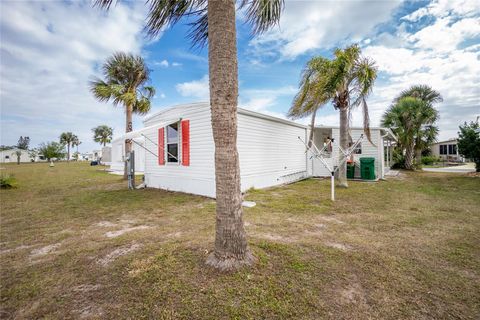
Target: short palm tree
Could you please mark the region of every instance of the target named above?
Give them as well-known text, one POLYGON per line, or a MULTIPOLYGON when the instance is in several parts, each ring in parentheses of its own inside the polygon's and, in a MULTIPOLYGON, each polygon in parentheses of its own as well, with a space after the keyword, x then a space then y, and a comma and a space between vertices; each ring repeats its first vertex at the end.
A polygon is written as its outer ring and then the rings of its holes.
POLYGON ((19 149, 17 150, 12 154, 16 155, 17 159, 17 165, 20 165, 21 155, 22 155, 22 151, 23 150, 19 149))
POLYGON ((107 143, 110 143, 112 139, 113 133, 113 128, 110 127, 106 125, 101 125, 92 129, 92 130, 94 134, 93 140, 98 143, 105 147, 107 143))
MULTIPOLYGON (((373 61, 368 58, 362 57, 360 47, 355 44, 343 49, 336 49, 332 60, 321 57, 314 57, 308 63, 302 75, 299 92, 295 97, 288 114, 292 119, 312 115, 312 128, 314 124, 314 118, 317 110, 328 102, 332 102, 335 109, 340 111, 340 147, 346 149, 349 145, 349 128, 350 116, 353 109, 361 105, 363 110, 364 130, 368 139, 370 140, 369 118, 366 100, 373 88, 374 82, 377 76, 377 69, 373 61)), ((346 170, 346 163, 339 168, 339 186, 347 187, 346 170)), ((341 160, 345 156, 340 153, 341 160)))
POLYGON ((381 125, 392 128, 397 137, 400 151, 405 153, 405 168, 411 171, 414 167, 414 161, 415 149, 421 147, 415 147, 419 142, 424 140, 435 131, 433 124, 438 120, 438 111, 430 104, 421 99, 410 96, 406 96, 395 100, 395 103, 389 107, 383 116, 381 125))
MULTIPOLYGON (((121 52, 117 52, 107 59, 102 69, 104 80, 97 78, 90 83, 90 87, 91 91, 97 100, 104 102, 112 101, 115 106, 121 105, 125 108, 126 120, 126 133, 133 131, 132 117, 133 113, 142 114, 146 114, 151 108, 151 99, 155 93, 154 87, 144 85, 150 80, 149 76, 150 72, 145 63, 142 57, 121 52)), ((125 153, 131 152, 131 140, 125 139, 125 153)), ((124 177, 126 180, 127 174, 126 163, 125 162, 124 177)))
MULTIPOLYGON (((412 97, 420 99, 431 107, 435 104, 443 101, 441 94, 429 86, 427 85, 413 85, 408 89, 401 92, 393 101, 396 102, 405 97, 412 97)), ((439 131, 438 127, 431 125, 424 125, 418 134, 415 143, 415 157, 417 162, 420 163, 421 161, 421 155, 422 151, 431 146, 436 140, 439 131)))
POLYGON ((78 137, 71 132, 65 132, 60 135, 60 140, 59 142, 64 145, 67 146, 67 161, 71 160, 70 159, 70 147, 74 145, 78 139, 78 137))
MULTIPOLYGON (((207 259, 207 264, 224 271, 233 270, 245 265, 249 265, 255 260, 248 247, 243 221, 242 199, 240 183, 239 162, 236 142, 237 138, 238 71, 236 35, 236 8, 245 13, 247 19, 253 26, 253 33, 257 34, 265 31, 278 22, 284 5, 284 0, 240 0, 237 8, 235 0, 158 0, 147 2, 150 4, 146 28, 151 35, 156 35, 166 26, 174 24, 187 17, 191 24, 190 36, 194 44, 208 44, 211 116, 215 150, 216 198, 216 226, 215 249, 207 259)), ((115 0, 96 0, 95 4, 108 9, 115 0)))

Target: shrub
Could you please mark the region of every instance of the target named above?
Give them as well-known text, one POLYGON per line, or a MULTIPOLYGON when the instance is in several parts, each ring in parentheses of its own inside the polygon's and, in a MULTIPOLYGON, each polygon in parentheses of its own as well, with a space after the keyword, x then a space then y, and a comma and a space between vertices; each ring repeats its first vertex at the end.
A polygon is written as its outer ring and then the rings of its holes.
POLYGON ((435 156, 423 156, 421 159, 421 163, 424 165, 431 165, 435 163, 440 162, 440 158, 435 156))
POLYGON ((0 176, 0 188, 3 189, 17 188, 17 183, 16 178, 12 175, 6 174, 0 176))

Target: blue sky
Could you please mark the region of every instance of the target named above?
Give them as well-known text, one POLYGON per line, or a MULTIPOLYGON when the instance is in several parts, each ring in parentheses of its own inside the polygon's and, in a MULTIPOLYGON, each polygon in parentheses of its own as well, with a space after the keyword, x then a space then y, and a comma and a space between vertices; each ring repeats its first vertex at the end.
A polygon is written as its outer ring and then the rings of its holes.
MULTIPOLYGON (((372 125, 378 125, 382 114, 397 93, 413 84, 427 84, 441 92, 445 101, 437 106, 440 112, 440 139, 454 137, 461 122, 474 120, 480 113, 480 3, 472 0, 395 1, 339 0, 335 1, 287 1, 279 26, 261 36, 252 38, 249 26, 244 24, 241 13, 237 17, 240 106, 284 118, 296 92, 300 74, 306 62, 314 55, 331 56, 334 48, 359 42, 365 55, 375 60, 379 69, 379 74, 374 91, 368 101, 372 125)), ((99 75, 99 66, 113 51, 124 51, 143 55, 152 71, 152 84, 157 90, 151 113, 177 103, 208 100, 208 67, 207 50, 191 49, 191 44, 185 36, 189 27, 182 23, 166 30, 156 39, 148 39, 142 31, 145 22, 146 8, 143 2, 120 3, 108 13, 92 8, 89 1, 62 2, 58 1, 1 1, 1 17, 0 62, 1 144, 11 145, 16 143, 20 135, 31 137, 31 146, 35 147, 41 142, 57 140, 61 132, 71 131, 77 134, 82 142, 80 151, 88 151, 98 147, 92 140, 91 128, 101 124, 112 125, 117 135, 124 131, 124 112, 111 105, 95 101, 88 90, 88 82, 92 76, 99 75)), ((338 113, 328 104, 320 113, 317 122, 326 125, 338 125, 338 113)), ((360 110, 353 113, 353 125, 362 125, 360 110)), ((134 128, 142 128, 141 117, 135 117, 134 128)))

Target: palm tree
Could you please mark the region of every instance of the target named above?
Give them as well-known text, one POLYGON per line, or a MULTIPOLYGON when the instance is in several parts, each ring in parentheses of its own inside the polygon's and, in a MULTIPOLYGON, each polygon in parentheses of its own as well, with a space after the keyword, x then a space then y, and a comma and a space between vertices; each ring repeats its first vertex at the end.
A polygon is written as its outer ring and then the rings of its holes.
POLYGON ((101 125, 92 129, 92 130, 94 134, 93 140, 98 143, 99 143, 105 147, 107 143, 110 143, 112 139, 113 133, 113 128, 109 127, 106 125, 101 125))
MULTIPOLYGON (((401 92, 393 101, 396 102, 405 97, 412 97, 417 98, 421 100, 427 104, 431 106, 436 103, 442 102, 443 99, 440 93, 436 91, 428 85, 413 85, 408 89, 401 92)), ((436 141, 436 137, 439 131, 438 127, 430 125, 425 125, 418 134, 415 143, 415 156, 417 163, 421 163, 421 155, 423 150, 429 147, 436 141)))
POLYGON ((318 109, 325 105, 329 101, 330 97, 319 90, 315 90, 313 87, 319 83, 328 79, 322 75, 325 75, 331 67, 331 61, 322 57, 315 57, 308 62, 304 70, 303 70, 299 87, 299 91, 294 98, 292 105, 288 113, 288 117, 296 119, 311 115, 311 122, 310 126, 312 129, 309 136, 308 146, 311 146, 313 142, 315 119, 318 109))
POLYGON ((67 161, 71 160, 70 159, 70 147, 74 145, 78 140, 78 137, 71 132, 65 132, 60 135, 60 143, 67 146, 67 161))
MULTIPOLYGON (((350 116, 353 109, 361 105, 363 110, 364 128, 367 137, 371 143, 369 124, 368 108, 366 99, 372 91, 374 82, 377 76, 377 69, 372 60, 361 56, 361 48, 355 44, 343 49, 336 49, 332 60, 321 57, 314 57, 308 63, 302 75, 299 93, 295 96, 292 106, 289 111, 289 116, 296 118, 312 115, 312 129, 314 122, 314 118, 317 110, 328 102, 332 102, 335 109, 340 111, 340 148, 347 149, 349 145, 349 128, 350 116)), ((339 186, 348 187, 346 176, 346 163, 339 168, 339 186)), ((341 161, 345 155, 340 153, 341 161)), ((311 132, 310 141, 313 134, 311 132)))
POLYGON ((17 150, 13 153, 16 155, 17 159, 17 165, 20 165, 21 156, 22 154, 22 150, 20 149, 17 150))
POLYGON ((73 142, 72 143, 72 148, 75 147, 76 147, 76 151, 72 156, 75 161, 78 161, 79 155, 78 148, 81 143, 82 143, 79 139, 79 138, 75 136, 75 138, 73 142))
MULTIPOLYGON (((201 45, 208 44, 211 116, 215 150, 216 196, 216 218, 215 249, 207 259, 207 264, 224 271, 234 270, 253 263, 254 258, 249 249, 243 222, 242 198, 240 184, 239 162, 236 142, 237 138, 238 69, 236 37, 236 0, 160 0, 147 2, 150 4, 146 28, 152 36, 157 35, 166 26, 173 25, 185 17, 192 21, 189 35, 194 44, 201 45)), ((253 34, 262 33, 278 22, 284 5, 284 0, 240 0, 238 9, 246 13, 246 18, 253 26, 253 34)), ((96 0, 96 4, 108 9, 114 0, 96 0)))
MULTIPOLYGON (((149 76, 150 72, 145 63, 142 57, 120 52, 117 52, 107 59, 102 69, 105 81, 97 78, 90 83, 90 87, 91 91, 97 100, 104 102, 112 101, 115 106, 121 105, 125 108, 126 120, 126 133, 133 131, 132 118, 133 113, 141 114, 145 114, 150 110, 151 106, 150 99, 154 96, 155 92, 153 87, 144 85, 150 80, 149 76)), ((131 140, 125 139, 125 154, 131 152, 131 140)), ((125 162, 124 173, 124 178, 127 179, 127 169, 125 162)))
POLYGON ((431 131, 435 131, 433 124, 438 120, 438 111, 430 104, 418 98, 406 96, 399 99, 394 99, 395 103, 389 107, 383 116, 382 121, 382 125, 391 128, 397 136, 399 147, 402 153, 405 152, 405 168, 409 170, 413 169, 413 161, 416 148, 421 148, 416 146, 420 141, 424 140, 426 136, 431 135, 431 131))

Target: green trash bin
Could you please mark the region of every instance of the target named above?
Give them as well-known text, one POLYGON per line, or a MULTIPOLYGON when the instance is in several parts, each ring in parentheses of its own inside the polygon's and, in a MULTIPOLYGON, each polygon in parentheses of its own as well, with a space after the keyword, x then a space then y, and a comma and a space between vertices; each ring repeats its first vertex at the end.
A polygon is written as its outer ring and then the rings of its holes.
POLYGON ((354 163, 348 163, 347 166, 347 179, 354 179, 355 175, 355 167, 354 163))
POLYGON ((360 158, 360 163, 361 179, 364 180, 375 180, 375 158, 371 157, 363 157, 365 158, 360 158))

